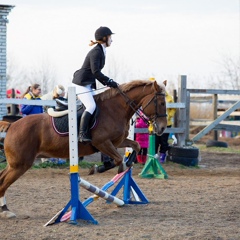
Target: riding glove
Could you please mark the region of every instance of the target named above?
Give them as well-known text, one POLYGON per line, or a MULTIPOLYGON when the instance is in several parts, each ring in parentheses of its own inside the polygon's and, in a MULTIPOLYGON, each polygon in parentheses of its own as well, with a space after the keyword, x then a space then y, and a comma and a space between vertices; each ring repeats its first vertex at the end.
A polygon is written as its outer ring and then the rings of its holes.
POLYGON ((109 79, 106 84, 108 87, 117 88, 118 86, 117 82, 113 81, 113 79, 109 79))

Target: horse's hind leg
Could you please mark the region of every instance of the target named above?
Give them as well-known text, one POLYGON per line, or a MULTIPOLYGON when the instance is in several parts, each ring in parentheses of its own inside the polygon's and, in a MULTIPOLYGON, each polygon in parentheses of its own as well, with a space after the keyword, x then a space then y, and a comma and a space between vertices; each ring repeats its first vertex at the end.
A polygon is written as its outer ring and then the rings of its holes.
POLYGON ((16 217, 16 215, 8 210, 6 202, 5 193, 9 186, 19 178, 27 169, 21 168, 13 168, 8 165, 0 174, 0 218, 11 218, 16 217))

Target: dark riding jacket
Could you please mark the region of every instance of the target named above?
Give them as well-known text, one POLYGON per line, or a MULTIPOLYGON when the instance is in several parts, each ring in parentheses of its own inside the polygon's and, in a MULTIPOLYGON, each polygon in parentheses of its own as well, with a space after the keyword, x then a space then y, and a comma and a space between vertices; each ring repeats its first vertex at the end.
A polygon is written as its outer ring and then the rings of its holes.
POLYGON ((83 64, 81 68, 74 73, 72 82, 78 85, 83 86, 90 84, 93 86, 91 87, 96 89, 96 79, 102 83, 103 85, 107 85, 106 84, 109 79, 109 77, 105 76, 101 71, 105 64, 105 55, 102 48, 101 44, 97 44, 92 50, 90 50, 85 59, 83 64))

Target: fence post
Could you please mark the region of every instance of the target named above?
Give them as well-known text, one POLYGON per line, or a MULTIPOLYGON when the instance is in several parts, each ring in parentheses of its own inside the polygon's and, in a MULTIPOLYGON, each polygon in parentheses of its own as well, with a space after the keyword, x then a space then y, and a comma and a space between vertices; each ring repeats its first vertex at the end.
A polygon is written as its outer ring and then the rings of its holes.
MULTIPOLYGON (((218 105, 217 107, 218 103, 218 96, 217 94, 213 94, 213 120, 215 121, 218 117, 217 113, 218 105)), ((216 130, 214 130, 214 140, 216 140, 217 142, 218 138, 218 131, 216 130)))
POLYGON ((190 137, 189 135, 190 131, 189 127, 190 129, 190 92, 188 91, 186 91, 186 117, 185 132, 186 133, 185 138, 186 142, 184 143, 187 145, 192 145, 192 142, 190 141, 190 137))
MULTIPOLYGON (((178 101, 177 91, 175 88, 173 92, 174 103, 177 103, 178 101)), ((177 117, 178 118, 177 114, 175 114, 174 119, 174 123, 173 127, 177 127, 177 119, 178 121, 177 117)))
MULTIPOLYGON (((177 134, 177 144, 178 146, 182 146, 185 145, 186 135, 186 128, 190 126, 187 126, 186 115, 186 107, 188 107, 187 105, 185 108, 181 108, 177 110, 177 120, 178 118, 177 126, 178 128, 182 128, 185 129, 183 133, 181 133, 177 134)), ((178 80, 178 102, 186 103, 187 99, 187 91, 186 87, 187 77, 186 75, 179 75, 178 80)))

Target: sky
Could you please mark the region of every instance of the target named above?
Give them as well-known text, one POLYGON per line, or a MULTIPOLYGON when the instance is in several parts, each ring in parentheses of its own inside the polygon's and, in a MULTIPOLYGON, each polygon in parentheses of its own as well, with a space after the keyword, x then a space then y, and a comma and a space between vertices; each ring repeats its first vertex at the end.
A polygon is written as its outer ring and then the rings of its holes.
POLYGON ((223 59, 227 57, 240 60, 240 0, 124 0, 106 0, 102 1, 90 0, 70 0, 66 1, 48 0, 7 0, 0 3, 15 6, 8 16, 9 22, 7 26, 7 57, 9 65, 22 69, 36 69, 44 64, 53 69, 57 83, 67 86, 71 83, 73 73, 80 68, 88 51, 92 48, 88 46, 90 40, 94 40, 94 31, 101 26, 107 26, 114 32, 112 45, 107 50, 106 64, 102 72, 120 83, 127 82, 134 79, 146 79, 153 76, 159 81, 166 79, 177 84, 177 75, 187 75, 188 82, 198 87, 205 86, 214 78, 221 75, 223 59))

